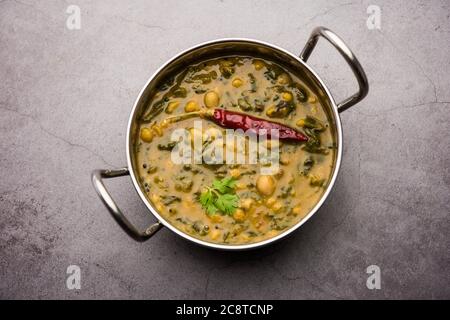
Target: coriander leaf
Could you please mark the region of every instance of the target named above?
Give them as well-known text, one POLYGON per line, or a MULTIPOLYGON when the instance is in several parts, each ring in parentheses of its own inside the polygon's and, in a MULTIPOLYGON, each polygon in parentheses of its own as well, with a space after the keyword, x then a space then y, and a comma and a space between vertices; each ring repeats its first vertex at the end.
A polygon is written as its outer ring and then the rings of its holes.
POLYGON ((212 186, 213 187, 206 187, 199 197, 199 201, 202 206, 206 211, 208 215, 215 214, 218 210, 223 214, 229 215, 233 214, 238 206, 239 198, 235 193, 235 186, 236 182, 232 177, 228 177, 221 180, 214 180, 212 186))
POLYGON ((233 194, 225 194, 218 197, 215 203, 218 209, 224 213, 228 215, 232 215, 238 206, 238 201, 239 199, 237 195, 233 194))
POLYGON ((206 207, 207 206, 211 203, 213 202, 213 195, 210 189, 205 190, 207 191, 202 192, 199 198, 200 203, 204 206, 206 207))
POLYGON ((202 205, 206 210, 209 215, 213 214, 218 210, 215 204, 214 203, 214 196, 211 190, 212 189, 207 189, 200 195, 199 200, 202 205))
POLYGON ((206 210, 208 214, 208 215, 212 215, 216 213, 218 210, 218 209, 215 205, 214 203, 210 203, 206 208, 206 210))
POLYGON ((232 177, 227 177, 221 180, 214 180, 213 183, 213 188, 218 189, 216 190, 223 194, 228 193, 234 192, 234 189, 236 182, 232 177))

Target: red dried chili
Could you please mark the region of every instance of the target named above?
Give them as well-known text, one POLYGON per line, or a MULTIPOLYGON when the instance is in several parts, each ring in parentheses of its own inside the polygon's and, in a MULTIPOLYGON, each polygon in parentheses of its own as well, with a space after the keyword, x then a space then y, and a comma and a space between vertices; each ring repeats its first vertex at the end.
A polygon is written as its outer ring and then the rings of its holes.
POLYGON ((261 130, 265 130, 268 137, 271 138, 271 130, 276 130, 278 134, 278 138, 284 140, 292 140, 304 142, 308 140, 308 137, 292 128, 278 123, 236 112, 223 109, 214 109, 211 117, 214 122, 222 127, 232 129, 253 130, 257 133, 261 133, 261 130))
POLYGON ((218 108, 216 109, 204 110, 196 112, 192 112, 169 117, 164 120, 166 122, 176 122, 185 119, 198 116, 210 119, 220 126, 226 128, 230 129, 254 130, 257 134, 264 130, 268 137, 271 138, 271 130, 276 130, 278 134, 278 139, 304 142, 308 141, 308 137, 302 133, 292 128, 276 122, 267 121, 267 120, 240 113, 228 110, 218 108))

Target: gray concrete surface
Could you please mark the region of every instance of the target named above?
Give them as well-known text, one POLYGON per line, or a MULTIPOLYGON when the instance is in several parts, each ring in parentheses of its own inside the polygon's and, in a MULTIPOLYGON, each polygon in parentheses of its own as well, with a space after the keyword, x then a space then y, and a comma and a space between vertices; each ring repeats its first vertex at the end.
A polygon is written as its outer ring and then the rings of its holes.
MULTIPOLYGON (((280 299, 353 298, 450 298, 449 244, 450 180, 450 3, 446 1, 230 1, 53 1, 3 0, 0 6, 0 297, 45 299, 114 298, 164 299, 187 298, 280 299), (164 230, 148 242, 140 244, 127 237, 109 215, 93 191, 89 176, 92 169, 122 166, 126 163, 125 146, 126 123, 135 98, 149 76, 166 60, 183 49, 209 39, 234 36, 261 39, 299 53, 313 27, 324 24, 341 36, 357 54, 370 80, 370 94, 364 101, 342 114, 345 142, 342 170, 330 198, 318 214, 287 240, 263 250, 232 254, 199 248, 164 230), (66 289, 66 269, 70 264, 81 267, 81 290, 66 289), (67 8, 72 3, 81 8, 81 30, 69 30, 66 26, 67 8), (370 30, 366 25, 367 9, 372 3, 381 7, 381 29, 370 30), (381 270, 381 290, 369 290, 366 286, 368 265, 378 265, 381 270)), ((321 42, 309 62, 326 82, 338 101, 353 92, 356 83, 343 60, 329 45, 321 42)), ((138 198, 127 177, 107 182, 118 202, 134 223, 143 227, 153 220, 138 198)))

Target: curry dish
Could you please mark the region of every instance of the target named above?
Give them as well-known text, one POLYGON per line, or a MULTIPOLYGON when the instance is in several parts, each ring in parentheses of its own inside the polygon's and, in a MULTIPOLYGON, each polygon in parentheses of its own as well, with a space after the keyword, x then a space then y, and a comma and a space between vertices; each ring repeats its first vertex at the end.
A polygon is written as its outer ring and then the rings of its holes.
POLYGON ((319 99, 305 83, 289 70, 271 61, 244 56, 232 56, 213 59, 187 67, 162 84, 141 116, 134 144, 134 159, 141 187, 159 214, 171 224, 185 233, 205 241, 232 245, 258 242, 278 235, 296 224, 308 214, 321 198, 333 172, 336 146, 335 139, 327 114, 319 99), (256 126, 281 128, 286 131, 277 139, 268 137, 266 146, 268 150, 274 149, 279 150, 278 169, 270 174, 262 173, 262 169, 272 165, 262 158, 256 163, 199 163, 193 160, 188 163, 174 163, 172 154, 180 142, 172 139, 173 130, 184 128, 192 142, 199 137, 202 148, 219 143, 225 153, 243 153, 248 157, 248 137, 243 150, 217 138, 225 135, 226 125, 231 123, 234 130, 241 125, 245 129, 244 122, 256 126))

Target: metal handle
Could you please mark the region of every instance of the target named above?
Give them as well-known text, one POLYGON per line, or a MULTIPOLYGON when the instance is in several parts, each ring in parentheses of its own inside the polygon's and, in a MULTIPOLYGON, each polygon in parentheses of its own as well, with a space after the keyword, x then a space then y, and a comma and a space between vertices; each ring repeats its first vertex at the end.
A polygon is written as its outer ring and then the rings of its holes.
POLYGON ((340 112, 344 111, 360 101, 367 95, 369 88, 368 81, 365 73, 358 60, 353 53, 340 37, 338 37, 335 33, 324 27, 317 27, 312 32, 309 39, 300 55, 301 59, 306 62, 310 56, 317 43, 320 35, 327 40, 336 48, 348 63, 357 79, 359 87, 359 91, 355 94, 345 99, 341 102, 337 104, 338 110, 340 112))
POLYGON ((128 235, 137 241, 142 242, 147 240, 155 234, 163 225, 159 222, 151 225, 142 232, 135 228, 123 214, 116 204, 107 190, 103 182, 103 179, 111 178, 129 175, 129 172, 127 168, 119 168, 121 169, 107 170, 103 170, 101 169, 93 171, 91 176, 93 185, 100 198, 108 210, 116 221, 128 235))

